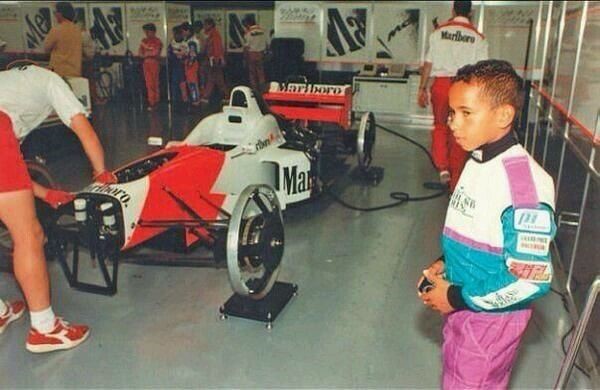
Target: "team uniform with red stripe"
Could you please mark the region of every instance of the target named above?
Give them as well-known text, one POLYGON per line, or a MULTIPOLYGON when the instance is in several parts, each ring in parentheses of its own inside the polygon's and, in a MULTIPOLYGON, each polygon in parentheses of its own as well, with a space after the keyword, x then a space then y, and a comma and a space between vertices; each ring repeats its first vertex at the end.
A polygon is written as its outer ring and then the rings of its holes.
POLYGON ((29 133, 43 122, 51 113, 56 112, 63 123, 69 125, 72 117, 78 114, 87 114, 85 109, 72 92, 66 82, 56 73, 34 65, 27 65, 0 72, 0 137, 0 192, 7 192, 27 189, 31 189, 31 181, 21 154, 19 144, 29 133))
POLYGON ((531 315, 530 303, 549 291, 553 273, 549 251, 550 244, 556 232, 553 210, 554 206, 554 189, 553 180, 518 143, 511 132, 500 140, 472 152, 450 201, 442 236, 446 278, 451 284, 448 294, 450 304, 457 310, 446 317, 444 326, 443 361, 443 387, 448 389, 459 388, 506 388, 519 343, 531 315))
POLYGON ((453 190, 464 165, 467 154, 456 142, 447 124, 447 120, 449 108, 448 103, 448 92, 450 88, 452 78, 462 66, 475 63, 482 60, 488 59, 488 45, 485 39, 470 22, 466 17, 458 16, 439 26, 429 37, 429 47, 424 61, 432 64, 431 76, 435 78, 431 88, 431 98, 434 120, 434 129, 432 135, 432 154, 434 162, 439 171, 448 170, 451 175, 450 187, 453 190))

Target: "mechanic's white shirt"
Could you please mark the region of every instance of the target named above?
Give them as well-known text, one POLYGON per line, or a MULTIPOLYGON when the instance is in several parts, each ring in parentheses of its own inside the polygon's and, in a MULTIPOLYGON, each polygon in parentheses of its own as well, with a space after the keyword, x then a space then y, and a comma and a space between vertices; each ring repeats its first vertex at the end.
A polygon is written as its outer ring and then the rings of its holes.
POLYGON ((73 116, 80 113, 87 115, 86 110, 76 97, 66 82, 57 74, 49 70, 33 65, 20 66, 9 70, 0 72, 0 110, 8 115, 11 119, 16 138, 21 140, 47 118, 54 110, 62 121, 69 127, 73 116))
POLYGON ((481 35, 466 17, 458 16, 441 25, 432 32, 429 38, 429 47, 425 59, 426 62, 432 63, 431 77, 453 77, 462 66, 469 64, 473 64, 479 61, 488 59, 488 44, 483 35, 481 35))

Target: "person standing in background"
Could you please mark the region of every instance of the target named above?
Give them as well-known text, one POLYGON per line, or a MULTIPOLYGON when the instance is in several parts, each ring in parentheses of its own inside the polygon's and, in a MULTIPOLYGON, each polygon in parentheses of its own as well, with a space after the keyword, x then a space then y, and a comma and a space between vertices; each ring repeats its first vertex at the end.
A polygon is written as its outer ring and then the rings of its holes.
POLYGON ((438 26, 431 34, 429 38, 429 46, 422 69, 418 97, 418 104, 422 107, 426 107, 431 99, 434 122, 434 128, 432 134, 432 155, 435 165, 439 172, 441 184, 449 184, 449 189, 453 192, 468 155, 456 142, 447 123, 449 107, 448 102, 448 94, 451 84, 451 79, 462 66, 475 63, 488 58, 488 44, 484 37, 470 22, 471 13, 471 1, 455 1, 453 7, 453 16, 449 21, 438 26), (427 90, 428 80, 431 75, 434 79, 431 88, 431 97, 427 90))
POLYGON ((55 6, 55 15, 58 25, 52 28, 44 40, 44 50, 50 53, 49 69, 64 77, 81 77, 82 71, 82 60, 83 50, 81 28, 73 22, 75 15, 75 11, 70 2, 57 2, 55 6))
POLYGON ((244 57, 248 67, 249 81, 251 88, 261 94, 265 92, 264 54, 267 47, 267 41, 265 32, 256 22, 254 15, 249 14, 244 17, 242 22, 246 30, 244 47, 244 57))
POLYGON ((215 22, 211 17, 204 20, 204 30, 207 37, 205 47, 203 50, 208 60, 207 78, 203 96, 210 101, 216 86, 220 95, 214 98, 214 102, 220 102, 224 97, 228 95, 224 77, 224 71, 225 61, 223 44, 220 32, 216 28, 215 22))
POLYGON ((188 101, 187 85, 185 79, 184 63, 187 53, 188 48, 184 38, 181 26, 179 25, 173 28, 173 38, 168 47, 168 58, 169 70, 171 78, 171 85, 175 87, 172 90, 174 98, 173 101, 178 102, 179 98, 175 98, 175 94, 180 94, 180 98, 183 104, 187 105, 188 101))
POLYGON ((192 24, 192 29, 194 33, 195 39, 198 41, 200 49, 198 53, 199 65, 198 73, 199 81, 199 86, 200 90, 203 90, 205 86, 208 64, 207 58, 203 55, 206 42, 206 37, 204 33, 204 26, 202 21, 198 20, 192 24))
POLYGON ((141 42, 138 53, 143 60, 143 70, 147 93, 148 106, 147 108, 149 112, 155 110, 160 100, 160 82, 159 78, 160 66, 160 54, 162 50, 162 43, 159 38, 156 37, 156 27, 154 23, 146 23, 142 28, 146 36, 141 42))
POLYGON ((199 60, 199 56, 201 48, 199 40, 196 38, 191 25, 187 22, 182 25, 184 35, 186 38, 186 42, 188 46, 187 55, 184 62, 185 76, 190 99, 193 106, 200 106, 199 74, 200 65, 199 60))

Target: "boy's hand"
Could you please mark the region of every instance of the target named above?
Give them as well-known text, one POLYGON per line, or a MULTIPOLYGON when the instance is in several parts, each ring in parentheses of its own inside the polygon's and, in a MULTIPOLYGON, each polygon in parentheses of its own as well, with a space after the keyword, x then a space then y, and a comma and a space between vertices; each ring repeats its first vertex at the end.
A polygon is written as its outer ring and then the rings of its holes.
POLYGON ((434 310, 438 311, 442 314, 448 314, 455 310, 448 301, 447 295, 450 284, 444 279, 440 275, 429 272, 427 270, 423 272, 427 278, 431 281, 434 286, 432 289, 425 293, 421 294, 421 297, 424 303, 429 306, 434 310))
MULTIPOLYGON (((445 267, 444 269, 445 263, 441 260, 439 259, 435 261, 423 272, 429 272, 430 274, 441 275, 444 273, 445 267)), ((422 275, 418 280, 417 285, 417 289, 418 291, 418 286, 420 286, 425 276, 422 275)), ((418 293, 419 296, 421 296, 421 293, 418 293)))

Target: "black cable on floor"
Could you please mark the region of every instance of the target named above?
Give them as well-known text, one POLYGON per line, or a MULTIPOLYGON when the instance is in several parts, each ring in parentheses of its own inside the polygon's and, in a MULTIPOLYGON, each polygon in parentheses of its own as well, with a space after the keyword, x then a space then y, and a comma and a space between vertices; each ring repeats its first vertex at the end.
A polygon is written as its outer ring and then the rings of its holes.
MULTIPOLYGON (((442 196, 447 193, 447 186, 436 182, 425 182, 423 187, 433 190, 437 190, 439 191, 430 195, 412 197, 408 192, 394 191, 389 194, 389 197, 397 201, 388 204, 371 207, 365 207, 357 206, 347 203, 331 190, 333 184, 325 185, 323 187, 323 191, 330 196, 339 204, 346 208, 357 211, 369 212, 378 211, 391 208, 396 207, 408 202, 425 201, 433 199, 442 196)), ((399 137, 420 148, 428 157, 433 167, 435 167, 431 154, 425 147, 416 141, 408 137, 378 124, 375 126, 395 136, 399 137)))

